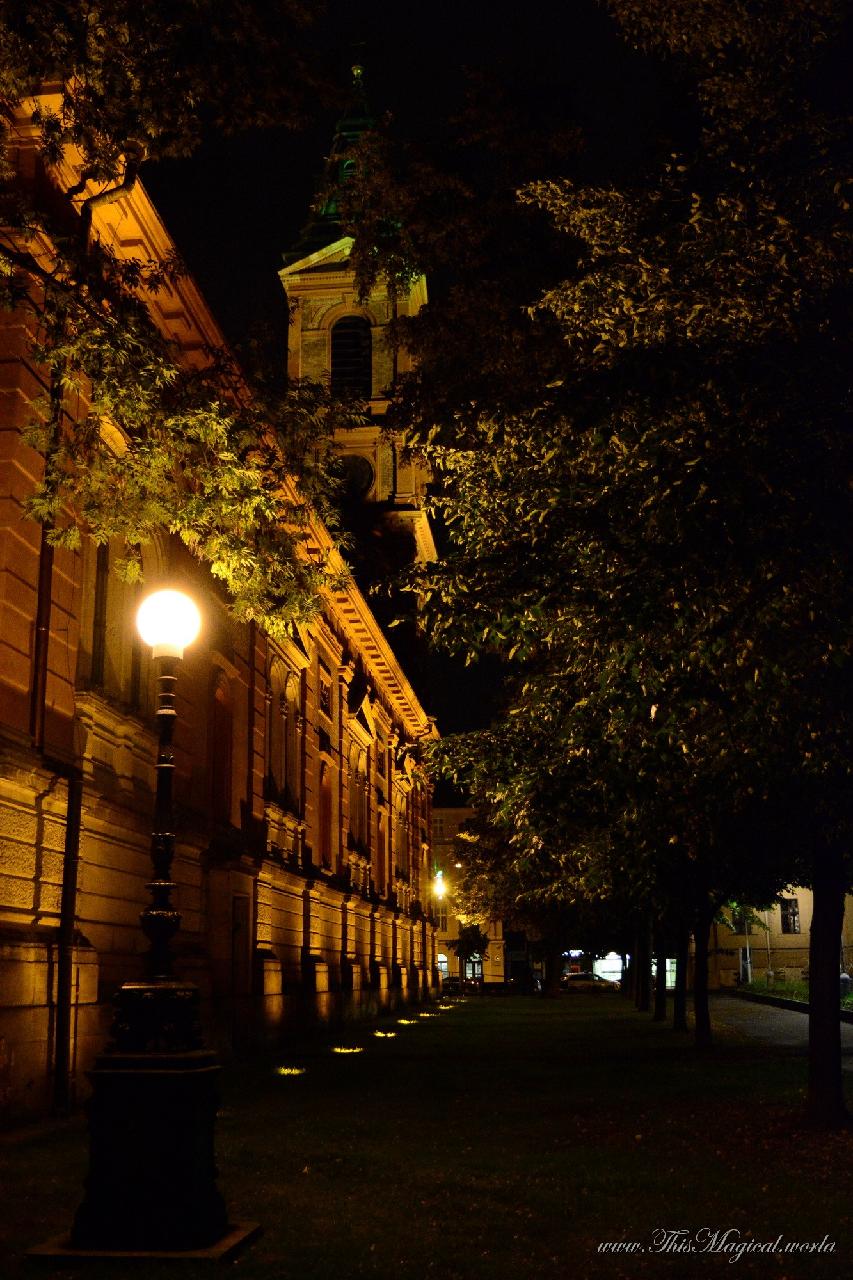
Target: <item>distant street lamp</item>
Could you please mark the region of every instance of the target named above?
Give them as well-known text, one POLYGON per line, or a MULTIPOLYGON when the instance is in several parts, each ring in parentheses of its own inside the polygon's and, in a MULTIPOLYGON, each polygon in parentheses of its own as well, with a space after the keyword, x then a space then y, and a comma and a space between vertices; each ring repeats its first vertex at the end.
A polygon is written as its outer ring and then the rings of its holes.
POLYGON ((440 869, 436 871, 433 883, 433 893, 436 899, 441 899, 446 895, 447 887, 444 880, 443 871, 440 869))
POLYGON ((111 1045, 100 1055, 90 1076, 93 1092, 90 1108, 90 1165, 84 1200, 75 1217, 68 1255, 147 1252, 181 1256, 192 1250, 222 1257, 256 1230, 254 1223, 229 1228, 224 1202, 216 1186, 214 1135, 219 1065, 214 1053, 202 1044, 197 986, 172 977, 171 943, 182 918, 171 902, 175 830, 173 810, 173 737, 177 714, 175 693, 178 662, 200 632, 201 618, 195 603, 181 591, 163 590, 146 597, 137 614, 137 627, 158 665, 156 793, 151 851, 153 875, 147 886, 151 899, 139 918, 149 943, 145 980, 125 983, 117 994, 111 1045))

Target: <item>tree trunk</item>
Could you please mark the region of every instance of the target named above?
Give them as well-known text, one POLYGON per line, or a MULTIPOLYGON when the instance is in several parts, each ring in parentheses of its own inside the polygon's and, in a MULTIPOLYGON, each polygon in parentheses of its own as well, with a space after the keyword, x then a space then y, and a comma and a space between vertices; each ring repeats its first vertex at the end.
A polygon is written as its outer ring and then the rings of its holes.
POLYGON ((560 942, 548 941, 546 945, 545 958, 545 979, 543 995, 554 998, 560 994, 560 980, 562 975, 563 963, 562 946, 560 942))
POLYGON ((637 1009, 641 1012, 649 1012, 651 1004, 651 980, 650 969, 651 953, 648 923, 644 918, 638 931, 636 986, 635 1002, 637 1009))
POLYGON ((680 923, 677 928, 676 943, 676 971, 673 1007, 673 1030, 683 1032, 688 1031, 687 1018, 687 973, 689 958, 689 931, 685 925, 680 923))
POLYGON ((633 1000, 635 991, 637 991, 637 938, 634 938, 634 945, 631 949, 630 954, 626 959, 629 963, 626 963, 624 971, 625 975, 625 979, 622 983, 622 996, 625 996, 629 1000, 633 1000))
POLYGON ((654 1002, 653 1021, 665 1021, 667 1014, 666 979, 666 948, 662 929, 657 927, 654 934, 654 943, 656 966, 656 972, 654 990, 654 1002))
POLYGON ((697 909, 694 937, 695 943, 694 988, 693 996, 695 1027, 695 1043, 698 1048, 709 1048, 712 1042, 712 1038, 708 992, 708 944, 713 912, 706 903, 697 909))
POLYGON ((848 1122, 842 1083, 840 1017, 839 962, 845 895, 844 865, 841 855, 835 850, 825 850, 815 855, 813 878, 813 908, 809 952, 809 986, 810 992, 809 1035, 808 1113, 812 1122, 823 1128, 841 1128, 848 1122))

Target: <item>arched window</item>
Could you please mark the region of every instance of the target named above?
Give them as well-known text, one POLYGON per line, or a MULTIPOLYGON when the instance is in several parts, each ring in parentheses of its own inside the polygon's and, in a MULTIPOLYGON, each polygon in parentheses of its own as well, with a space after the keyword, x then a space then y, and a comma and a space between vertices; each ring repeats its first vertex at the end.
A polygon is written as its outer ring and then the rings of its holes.
POLYGON ((214 673, 211 689, 210 737, 210 803, 212 820, 219 824, 228 824, 231 820, 232 795, 233 705, 230 683, 225 673, 220 670, 214 673))
POLYGON ((349 830, 352 842, 356 844, 361 842, 360 819, 360 800, 359 751, 357 746, 353 745, 350 750, 349 761, 349 786, 348 790, 349 810, 349 830))
POLYGON ((301 795, 301 764, 299 752, 299 722, 300 710, 299 679, 294 675, 288 673, 277 663, 270 674, 270 690, 267 786, 269 798, 297 813, 301 795))
POLYGON ((357 316, 347 316, 334 323, 331 332, 331 390, 334 395, 350 395, 369 400, 372 393, 372 351, 371 328, 367 320, 357 316))
POLYGON ((327 867, 331 866, 332 856, 332 791, 331 768, 329 764, 323 761, 320 768, 318 839, 320 859, 323 866, 327 867))
POLYGON ((278 801, 286 783, 285 733, 286 700, 284 675, 279 665, 272 668, 270 679, 269 731, 268 733, 268 789, 272 800, 278 801))
POLYGON ((408 881, 409 871, 408 821, 406 803, 403 798, 396 807, 394 829, 394 850, 395 876, 408 881))
POLYGON ((300 812, 302 787, 301 782, 302 771, 301 766, 300 741, 301 696, 300 681, 297 676, 292 675, 288 679, 285 694, 285 720, 284 724, 285 790, 295 812, 300 812))
POLYGON ((374 878, 378 892, 384 892, 387 880, 386 855, 386 840, 385 827, 386 819, 384 815, 380 815, 377 832, 377 839, 374 864, 374 878))
POLYGON ((354 745, 350 754, 349 789, 349 828, 353 843, 364 850, 368 844, 368 812, 366 752, 354 745))

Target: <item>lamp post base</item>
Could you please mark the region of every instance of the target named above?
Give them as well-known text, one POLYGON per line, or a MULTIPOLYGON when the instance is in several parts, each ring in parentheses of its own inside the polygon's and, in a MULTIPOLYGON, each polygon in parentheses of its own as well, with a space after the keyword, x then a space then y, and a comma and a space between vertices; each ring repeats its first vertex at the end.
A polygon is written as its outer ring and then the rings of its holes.
POLYGON ((34 1262, 42 1262, 52 1267, 59 1263, 71 1264, 105 1260, 142 1263, 154 1261, 218 1262, 230 1260, 261 1233, 261 1226, 253 1222, 236 1222, 228 1226, 224 1235, 211 1245, 204 1248, 185 1250, 117 1250, 75 1247, 68 1235, 56 1237, 27 1251, 26 1257, 34 1262))
POLYGON ((218 1098, 219 1063, 210 1049, 171 1052, 105 1052, 89 1074, 93 1089, 90 1105, 90 1163, 84 1199, 76 1215, 69 1242, 74 1250, 105 1252, 182 1252, 208 1248, 227 1235, 228 1225, 225 1203, 216 1186, 214 1127, 218 1098))

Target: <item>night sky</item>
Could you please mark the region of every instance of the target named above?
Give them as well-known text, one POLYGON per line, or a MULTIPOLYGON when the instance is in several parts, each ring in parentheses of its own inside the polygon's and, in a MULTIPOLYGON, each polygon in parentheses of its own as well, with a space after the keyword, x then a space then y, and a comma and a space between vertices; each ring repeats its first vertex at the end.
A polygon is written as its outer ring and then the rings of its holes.
MULTIPOLYGON (((525 5, 505 0, 458 0, 408 6, 384 0, 356 3, 334 0, 311 38, 316 63, 331 89, 314 103, 304 128, 296 132, 278 129, 209 142, 189 160, 145 166, 142 177, 172 235, 230 341, 238 345, 253 333, 265 333, 285 360, 287 315, 277 273, 308 217, 344 98, 334 101, 334 92, 346 95, 353 61, 365 65, 370 105, 376 116, 391 112, 398 132, 415 144, 434 137, 460 104, 471 75, 484 77, 530 108, 544 129, 569 123, 581 127, 585 139, 584 164, 588 175, 605 176, 638 159, 658 138, 667 114, 661 73, 623 44, 606 15, 592 0, 555 0, 525 5)), ((390 636, 429 713, 436 715, 442 732, 481 726, 491 719, 500 682, 493 669, 465 669, 409 645, 400 629, 390 636)))
MULTIPOLYGON (((383 0, 343 3, 335 0, 311 38, 316 60, 328 83, 346 89, 354 60, 366 66, 369 99, 376 115, 392 112, 399 131, 416 142, 434 132, 460 101, 468 74, 485 73, 523 97, 535 94, 556 119, 577 121, 587 140, 587 155, 605 167, 645 146, 657 131, 660 91, 653 70, 619 41, 609 20, 591 0, 549 0, 527 6, 506 0, 446 0, 408 6, 383 0)), ((339 108, 328 96, 317 101, 304 128, 297 132, 274 130, 210 142, 187 161, 145 166, 142 176, 169 229, 228 336, 237 343, 258 321, 284 331, 286 316, 278 275, 282 252, 293 245, 306 219, 330 145, 339 108)))

